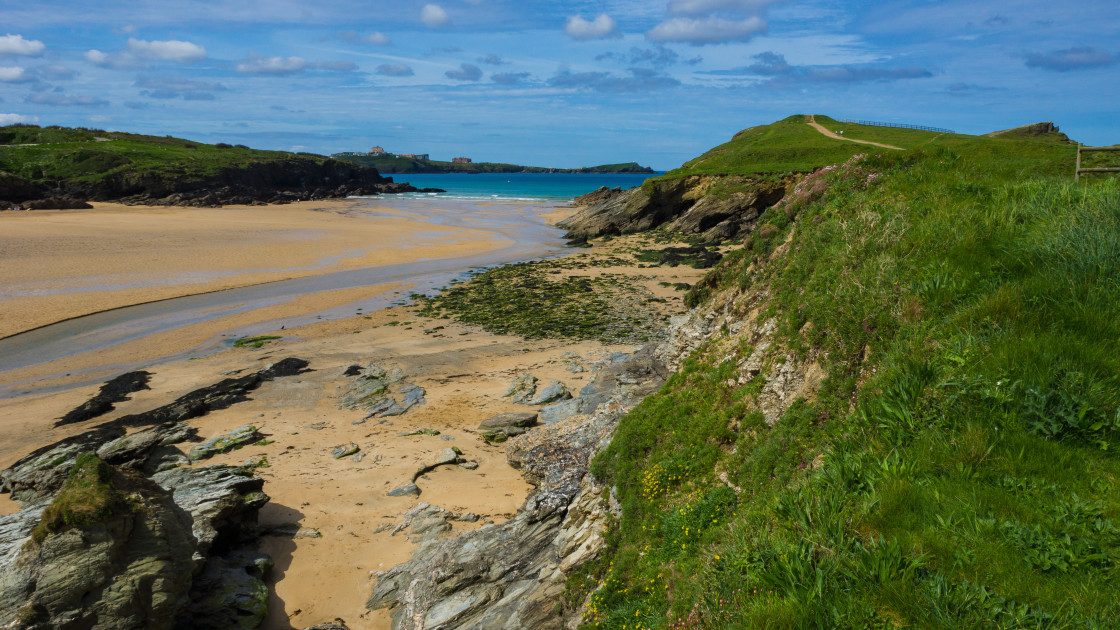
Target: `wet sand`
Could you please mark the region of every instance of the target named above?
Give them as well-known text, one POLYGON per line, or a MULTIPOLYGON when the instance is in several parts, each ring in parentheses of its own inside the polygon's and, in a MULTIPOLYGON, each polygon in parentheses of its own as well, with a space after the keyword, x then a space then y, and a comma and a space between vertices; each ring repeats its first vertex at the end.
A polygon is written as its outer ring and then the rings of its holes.
MULTIPOLYGON (((263 527, 294 524, 319 531, 319 538, 264 537, 260 547, 276 560, 267 628, 287 630, 341 618, 356 630, 387 629, 389 614, 363 608, 378 572, 408 558, 415 545, 380 528, 398 523, 405 512, 419 501, 481 516, 479 523, 454 523, 461 530, 510 518, 531 489, 506 462, 504 447, 487 445, 475 429, 482 420, 497 413, 533 409, 502 398, 516 376, 527 371, 545 382, 555 378, 577 391, 590 379, 590 372, 571 373, 561 359, 564 352, 574 352, 590 362, 631 346, 605 346, 596 342, 536 341, 497 335, 444 320, 426 320, 404 306, 263 332, 284 337, 259 349, 229 348, 202 356, 154 361, 151 391, 139 391, 110 414, 86 423, 55 429, 51 421, 86 400, 103 380, 119 373, 113 365, 134 363, 137 356, 167 357, 207 336, 218 336, 246 320, 269 321, 279 314, 350 301, 363 292, 408 291, 401 285, 312 293, 271 307, 278 312, 251 311, 127 344, 91 352, 17 374, 29 383, 32 393, 0 399, 0 467, 6 467, 31 450, 122 415, 146 411, 227 376, 256 370, 271 362, 293 355, 310 361, 311 372, 263 384, 247 401, 191 421, 205 439, 247 424, 257 424, 272 442, 227 453, 206 462, 240 464, 250 457, 267 456, 270 467, 257 469, 272 500, 260 512, 263 527), (361 422, 364 412, 339 409, 339 402, 352 378, 342 375, 348 366, 374 363, 402 369, 410 381, 426 389, 426 403, 397 418, 361 422), (480 463, 475 471, 454 466, 439 468, 417 481, 421 497, 388 497, 385 492, 409 481, 420 464, 450 445, 461 449, 465 458, 480 463), (330 449, 352 441, 360 446, 365 458, 334 460, 330 449), (435 428, 441 435, 400 437, 417 428, 435 428), (59 373, 62 368, 72 372, 85 368, 95 370, 81 376, 59 373), (98 374, 98 383, 77 385, 91 374, 98 374), (42 378, 51 375, 53 388, 40 388, 42 378)), ((675 309, 681 309, 680 294, 659 282, 693 282, 705 272, 686 268, 639 269, 619 267, 607 271, 631 274, 675 309)), ((0 515, 19 507, 4 496, 0 498, 0 515)), ((616 239, 606 250, 629 248, 625 239, 616 239)))
POLYGON ((0 338, 61 320, 133 304, 336 271, 486 251, 509 244, 503 235, 490 231, 437 225, 411 212, 386 213, 371 220, 356 210, 392 202, 346 200, 302 203, 277 206, 229 206, 220 208, 136 207, 100 203, 92 210, 16 212, 0 213, 0 294, 5 316, 0 321, 0 338))

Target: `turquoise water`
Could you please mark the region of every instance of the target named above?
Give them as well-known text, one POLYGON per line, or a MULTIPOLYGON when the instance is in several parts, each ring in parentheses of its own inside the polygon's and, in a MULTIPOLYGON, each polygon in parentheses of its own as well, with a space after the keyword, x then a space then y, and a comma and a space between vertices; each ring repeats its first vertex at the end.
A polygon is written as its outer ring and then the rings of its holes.
POLYGON ((391 174, 395 182, 407 182, 418 188, 440 188, 449 192, 440 194, 418 193, 399 195, 393 197, 445 198, 481 200, 569 201, 575 197, 595 190, 603 186, 627 188, 641 185, 643 181, 658 174, 611 174, 525 173, 511 174, 488 173, 480 174, 391 174))

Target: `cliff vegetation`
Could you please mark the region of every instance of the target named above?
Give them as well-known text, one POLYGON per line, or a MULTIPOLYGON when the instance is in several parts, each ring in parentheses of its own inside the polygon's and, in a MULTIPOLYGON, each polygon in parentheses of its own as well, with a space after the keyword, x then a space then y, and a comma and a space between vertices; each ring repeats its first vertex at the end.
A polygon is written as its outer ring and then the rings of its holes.
POLYGON ((700 343, 666 385, 622 419, 613 440, 591 463, 593 476, 616 489, 622 515, 607 530, 608 552, 569 576, 563 607, 587 628, 1109 628, 1120 618, 1120 459, 1120 357, 1115 348, 1120 326, 1120 182, 1104 178, 1073 184, 1074 147, 1053 132, 982 137, 866 127, 843 135, 903 147, 891 151, 830 139, 795 117, 749 130, 655 182, 701 176, 794 177, 783 200, 763 210, 744 236, 743 247, 727 255, 689 294, 700 343))

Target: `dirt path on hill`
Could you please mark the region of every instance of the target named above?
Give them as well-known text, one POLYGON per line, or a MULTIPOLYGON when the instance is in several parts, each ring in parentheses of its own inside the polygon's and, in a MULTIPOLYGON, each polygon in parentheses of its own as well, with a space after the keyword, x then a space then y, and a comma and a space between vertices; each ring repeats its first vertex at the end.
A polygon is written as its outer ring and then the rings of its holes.
POLYGON ((849 138, 834 133, 815 121, 815 115, 807 115, 807 123, 824 135, 834 139, 879 147, 888 149, 899 150, 905 150, 903 148, 891 145, 849 138))

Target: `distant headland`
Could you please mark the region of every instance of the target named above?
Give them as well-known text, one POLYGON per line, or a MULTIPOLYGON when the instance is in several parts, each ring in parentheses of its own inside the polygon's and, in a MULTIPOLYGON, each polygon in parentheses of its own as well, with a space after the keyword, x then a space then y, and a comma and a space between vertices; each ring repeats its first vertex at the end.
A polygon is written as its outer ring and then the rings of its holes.
POLYGON ((331 158, 356 165, 375 168, 381 173, 396 174, 417 174, 430 173, 434 174, 455 173, 475 174, 484 173, 580 173, 585 174, 600 173, 607 174, 630 173, 656 173, 652 168, 642 166, 635 162, 603 165, 571 169, 525 166, 506 163, 474 162, 470 157, 454 157, 449 161, 431 160, 429 154, 402 153, 394 154, 386 151, 383 147, 375 146, 368 152, 345 152, 332 154, 331 158))

